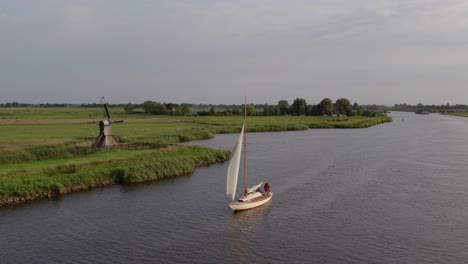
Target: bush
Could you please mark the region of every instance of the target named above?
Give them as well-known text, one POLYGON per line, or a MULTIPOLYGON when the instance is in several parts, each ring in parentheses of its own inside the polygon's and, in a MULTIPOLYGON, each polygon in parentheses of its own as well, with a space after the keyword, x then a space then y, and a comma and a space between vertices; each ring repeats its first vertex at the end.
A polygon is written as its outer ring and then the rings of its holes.
POLYGON ((26 150, 34 156, 36 160, 42 160, 55 159, 60 158, 69 157, 69 153, 64 145, 61 145, 57 146, 40 146, 27 148, 26 150))
POLYGON ((65 188, 62 184, 55 182, 53 183, 51 183, 50 188, 49 186, 51 192, 56 195, 61 195, 65 193, 65 188))
POLYGON ((23 152, 2 152, 4 153, 0 153, 0 164, 13 164, 22 163, 35 160, 35 158, 31 153, 23 152))

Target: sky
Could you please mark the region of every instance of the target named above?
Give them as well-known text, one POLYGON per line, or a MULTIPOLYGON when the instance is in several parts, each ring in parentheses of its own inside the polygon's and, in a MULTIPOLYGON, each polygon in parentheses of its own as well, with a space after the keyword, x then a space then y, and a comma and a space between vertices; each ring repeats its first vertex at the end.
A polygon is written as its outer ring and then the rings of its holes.
POLYGON ((97 103, 103 95, 109 103, 141 103, 148 100, 160 102, 207 104, 242 104, 246 94, 249 102, 275 104, 282 99, 291 102, 296 98, 304 98, 310 104, 316 104, 326 97, 336 100, 343 97, 360 104, 468 104, 468 0, 458 0, 219 0, 0 0, 0 103, 12 102, 33 103, 97 103))

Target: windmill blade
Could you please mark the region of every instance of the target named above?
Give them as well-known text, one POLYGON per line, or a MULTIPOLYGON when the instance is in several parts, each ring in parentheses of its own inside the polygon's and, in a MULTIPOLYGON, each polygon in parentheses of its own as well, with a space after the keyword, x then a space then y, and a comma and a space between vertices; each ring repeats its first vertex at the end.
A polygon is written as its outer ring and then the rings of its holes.
POLYGON ((105 109, 106 115, 109 121, 110 121, 110 115, 107 102, 106 101, 104 96, 102 96, 99 100, 99 102, 101 105, 102 103, 105 109))
POLYGON ((106 113, 108 120, 110 120, 111 116, 110 118, 110 113, 109 112, 107 103, 104 103, 104 105, 106 113))

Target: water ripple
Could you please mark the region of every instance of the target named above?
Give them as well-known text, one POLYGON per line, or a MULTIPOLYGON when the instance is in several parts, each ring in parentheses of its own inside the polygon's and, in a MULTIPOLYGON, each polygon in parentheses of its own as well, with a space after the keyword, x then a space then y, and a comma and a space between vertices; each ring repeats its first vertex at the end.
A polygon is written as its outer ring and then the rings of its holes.
MULTIPOLYGON (((422 117, 404 112, 405 122, 395 122, 368 129, 350 130, 314 130, 295 132, 249 134, 249 180, 253 182, 269 179, 275 195, 272 202, 258 209, 233 214, 228 206, 229 200, 224 194, 226 163, 198 169, 194 174, 143 185, 117 186, 68 195, 60 199, 39 201, 28 205, 0 210, 0 256, 3 263, 263 263, 465 263, 468 258, 468 184, 466 131, 468 131, 468 119, 454 118, 431 115, 422 117)), ((237 135, 222 135, 207 141, 190 143, 230 149, 237 135)))

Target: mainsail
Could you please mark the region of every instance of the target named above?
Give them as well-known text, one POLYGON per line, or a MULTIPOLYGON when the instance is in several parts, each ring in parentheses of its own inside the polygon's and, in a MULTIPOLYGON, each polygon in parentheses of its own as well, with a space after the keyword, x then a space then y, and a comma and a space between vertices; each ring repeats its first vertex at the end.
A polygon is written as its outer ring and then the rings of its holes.
POLYGON ((250 188, 247 189, 247 193, 251 193, 256 192, 256 190, 260 188, 263 183, 264 182, 261 182, 257 185, 255 185, 250 188))
POLYGON ((232 154, 228 168, 227 177, 227 195, 231 197, 233 201, 235 200, 235 196, 237 185, 239 168, 240 166, 241 154, 242 146, 244 135, 244 125, 241 132, 232 152, 232 154))

